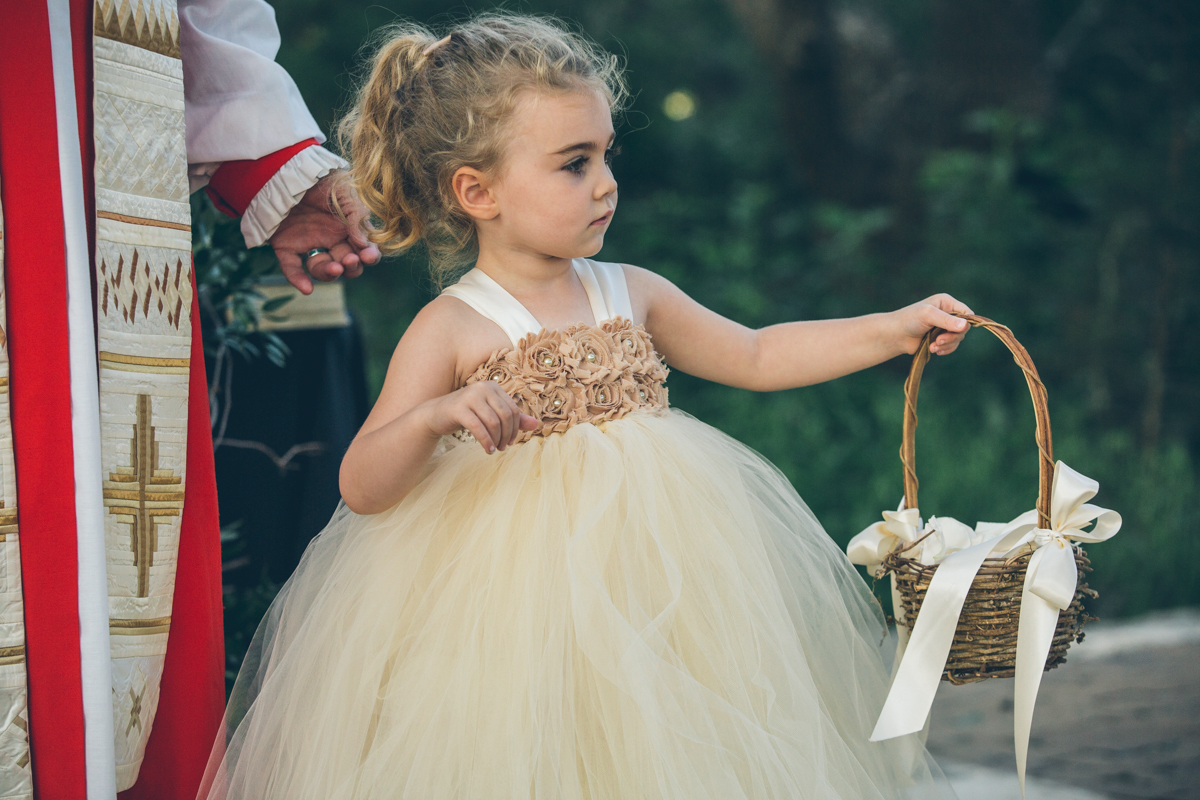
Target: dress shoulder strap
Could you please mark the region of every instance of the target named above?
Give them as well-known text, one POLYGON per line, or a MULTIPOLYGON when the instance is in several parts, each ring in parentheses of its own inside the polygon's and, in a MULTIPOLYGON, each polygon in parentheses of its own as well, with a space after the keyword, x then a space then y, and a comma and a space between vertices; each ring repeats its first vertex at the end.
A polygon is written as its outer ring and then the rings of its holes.
POLYGON ((515 348, 526 335, 540 331, 542 327, 531 313, 506 290, 479 268, 473 268, 461 277, 457 283, 444 289, 442 293, 460 299, 481 315, 495 323, 506 333, 515 348))
POLYGON ((580 258, 573 262, 586 291, 597 323, 616 317, 622 317, 631 321, 633 315, 631 301, 623 269, 619 263, 601 262, 580 258))
MULTIPOLYGON (((528 309, 492 278, 478 268, 473 268, 461 277, 457 283, 444 289, 442 293, 460 299, 481 315, 495 323, 506 333, 514 347, 527 335, 539 332, 543 327, 528 309)), ((578 258, 571 262, 585 289, 596 325, 615 316, 632 320, 632 308, 624 273, 620 264, 578 258)))

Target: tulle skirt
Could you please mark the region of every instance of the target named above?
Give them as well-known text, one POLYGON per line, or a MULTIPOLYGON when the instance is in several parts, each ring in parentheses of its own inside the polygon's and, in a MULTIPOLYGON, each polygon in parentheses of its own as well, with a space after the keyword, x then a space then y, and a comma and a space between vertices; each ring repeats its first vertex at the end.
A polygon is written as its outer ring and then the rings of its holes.
POLYGON ((260 625, 236 684, 200 796, 233 800, 387 800, 718 800, 794 798, 932 798, 953 796, 916 735, 875 744, 867 740, 886 693, 888 674, 879 649, 885 623, 866 586, 781 473, 749 448, 678 410, 634 413, 618 421, 576 427, 487 456, 477 444, 457 444, 434 456, 420 484, 395 508, 365 517, 339 507, 260 625))

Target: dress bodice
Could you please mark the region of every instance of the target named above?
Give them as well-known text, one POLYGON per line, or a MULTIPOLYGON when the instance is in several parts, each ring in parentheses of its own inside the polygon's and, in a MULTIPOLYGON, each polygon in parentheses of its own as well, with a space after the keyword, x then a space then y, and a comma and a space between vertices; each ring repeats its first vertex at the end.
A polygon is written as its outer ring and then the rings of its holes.
MULTIPOLYGON (((457 297, 504 330, 513 346, 497 350, 467 378, 466 385, 485 380, 497 380, 522 411, 540 420, 539 428, 521 433, 518 443, 535 436, 561 432, 578 423, 618 419, 635 410, 659 410, 667 408, 667 391, 664 383, 668 370, 651 344, 651 336, 641 324, 632 323, 632 308, 622 267, 616 264, 577 259, 572 262, 588 297, 596 324, 579 323, 563 329, 546 330, 518 300, 484 272, 474 268, 442 293, 457 297)), ((458 438, 469 439, 469 434, 459 431, 458 438)))

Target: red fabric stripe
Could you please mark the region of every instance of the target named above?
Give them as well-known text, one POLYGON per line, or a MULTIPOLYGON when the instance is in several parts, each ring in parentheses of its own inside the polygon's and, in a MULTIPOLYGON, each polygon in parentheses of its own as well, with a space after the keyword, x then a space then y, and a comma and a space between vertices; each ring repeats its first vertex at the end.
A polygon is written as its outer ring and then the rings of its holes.
POLYGON ((45 2, 7 3, 0 32, 0 168, 5 218, 6 254, 5 276, 11 385, 11 410, 15 454, 29 682, 29 708, 34 793, 41 800, 77 800, 86 796, 78 604, 78 587, 67 317, 65 250, 49 25, 45 2))
POLYGON ((194 800, 224 712, 225 700, 221 568, 217 496, 198 295, 194 295, 191 314, 193 329, 190 369, 185 497, 171 624, 159 705, 138 779, 132 788, 119 794, 120 800, 194 800))
POLYGON ((213 176, 206 190, 218 209, 230 216, 241 216, 255 196, 283 165, 302 150, 317 144, 317 139, 308 139, 277 151, 256 160, 231 161, 223 163, 213 176))

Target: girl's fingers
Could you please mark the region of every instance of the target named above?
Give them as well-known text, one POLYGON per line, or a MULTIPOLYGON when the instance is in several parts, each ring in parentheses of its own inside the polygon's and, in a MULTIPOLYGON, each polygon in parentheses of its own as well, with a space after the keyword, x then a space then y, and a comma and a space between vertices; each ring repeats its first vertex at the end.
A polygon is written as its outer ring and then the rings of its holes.
POLYGON ((497 385, 493 384, 494 391, 489 395, 489 403, 499 416, 503 428, 500 449, 503 449, 513 442, 519 432, 518 428, 519 410, 512 398, 497 385))
MULTIPOLYGON (((523 426, 524 418, 528 417, 532 420, 533 418, 528 415, 524 414, 510 396, 509 400, 511 405, 512 423, 513 432, 510 444, 514 444, 521 434, 522 430, 527 430, 523 426)), ((536 421, 534 427, 536 427, 536 421)))
POLYGON ((958 317, 954 316, 939 308, 932 306, 928 306, 929 311, 925 314, 925 322, 932 327, 940 328, 952 332, 965 332, 969 325, 969 323, 958 317))
POLYGON ((515 402, 508 398, 508 421, 510 428, 510 437, 507 444, 514 444, 521 432, 520 423, 521 413, 515 402))
POLYGON ((965 336, 963 333, 956 334, 946 333, 941 333, 930 345, 930 352, 939 355, 945 355, 954 351, 965 336))
POLYGON ((494 445, 488 434, 487 429, 479 419, 472 415, 462 426, 473 435, 476 440, 486 452, 490 453, 494 450, 494 445))
POLYGON ((939 294, 930 299, 934 304, 945 311, 958 313, 973 314, 974 312, 965 304, 948 294, 939 294))
POLYGON ((493 395, 489 399, 489 405, 495 413, 499 421, 500 428, 497 440, 497 449, 504 450, 510 443, 516 427, 514 418, 508 404, 493 395))
POLYGON ((519 424, 520 416, 519 410, 511 410, 509 419, 510 433, 507 442, 508 446, 514 444, 521 432, 519 424))
POLYGON ((497 385, 495 391, 503 409, 502 417, 511 431, 508 439, 506 440, 507 444, 514 444, 523 429, 521 422, 524 415, 512 397, 497 385))
POLYGON ((463 389, 466 402, 466 422, 463 427, 472 433, 488 453, 501 450, 516 442, 522 431, 535 430, 540 423, 535 417, 522 413, 515 401, 498 384, 488 381, 463 389))
POLYGON ((490 447, 486 448, 489 453, 494 451, 503 441, 501 437, 501 425, 499 417, 496 413, 490 406, 484 404, 474 412, 487 431, 490 447))

